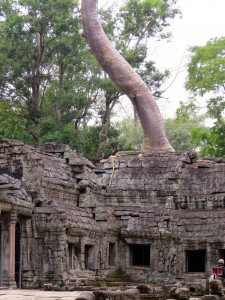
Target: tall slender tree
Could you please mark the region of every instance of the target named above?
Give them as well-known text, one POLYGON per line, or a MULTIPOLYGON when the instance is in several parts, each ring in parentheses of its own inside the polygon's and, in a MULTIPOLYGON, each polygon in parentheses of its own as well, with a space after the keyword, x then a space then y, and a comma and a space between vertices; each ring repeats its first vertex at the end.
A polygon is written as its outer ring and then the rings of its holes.
MULTIPOLYGON (((161 93, 159 89, 162 83, 169 75, 169 71, 159 72, 156 68, 154 62, 150 61, 148 57, 148 51, 147 46, 149 39, 158 38, 165 38, 169 35, 162 32, 167 23, 160 22, 159 17, 156 23, 156 19, 158 15, 163 16, 168 19, 173 17, 177 10, 170 9, 170 6, 166 5, 159 6, 156 2, 146 1, 145 5, 140 1, 129 0, 119 8, 116 13, 112 6, 107 9, 101 9, 99 13, 104 30, 112 42, 122 55, 144 80, 155 97, 160 97, 161 93), (155 24, 152 28, 143 24, 151 22, 155 24), (129 21, 129 16, 132 15, 132 22, 129 21), (157 13, 153 15, 156 10, 157 13)), ((104 97, 102 102, 101 117, 101 127, 100 127, 96 157, 104 156, 106 148, 109 143, 108 134, 111 123, 111 118, 114 112, 114 108, 118 102, 121 95, 123 95, 123 91, 116 86, 104 73, 101 80, 100 89, 102 90, 104 97)), ((137 113, 134 107, 134 121, 137 125, 137 113)))
POLYGON ((166 137, 160 112, 152 95, 148 87, 129 64, 119 53, 114 47, 105 34, 98 19, 96 0, 83 0, 81 9, 82 13, 83 31, 83 35, 87 40, 91 48, 94 55, 102 67, 109 76, 116 84, 130 99, 137 111, 144 131, 144 140, 143 151, 148 153, 151 152, 174 152, 166 137))

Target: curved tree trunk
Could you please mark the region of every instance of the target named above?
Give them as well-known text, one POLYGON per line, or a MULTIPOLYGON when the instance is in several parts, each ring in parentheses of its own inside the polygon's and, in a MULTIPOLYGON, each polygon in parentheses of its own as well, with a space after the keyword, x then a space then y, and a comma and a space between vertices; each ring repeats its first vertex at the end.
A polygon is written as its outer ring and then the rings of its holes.
POLYGON ((144 131, 144 137, 143 150, 145 153, 158 152, 174 152, 174 150, 169 143, 166 137, 161 115, 157 105, 148 87, 139 76, 113 46, 105 34, 98 19, 97 10, 97 0, 82 0, 82 5, 81 9, 83 28, 83 35, 87 40, 94 55, 104 70, 119 88, 129 97, 137 111, 139 117, 144 131))

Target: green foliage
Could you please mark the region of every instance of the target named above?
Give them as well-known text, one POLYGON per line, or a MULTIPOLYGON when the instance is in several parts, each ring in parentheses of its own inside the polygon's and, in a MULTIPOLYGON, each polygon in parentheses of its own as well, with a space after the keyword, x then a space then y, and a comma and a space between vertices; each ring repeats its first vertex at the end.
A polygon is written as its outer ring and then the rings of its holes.
POLYGON ((225 37, 211 39, 205 46, 198 47, 194 47, 191 49, 192 55, 188 67, 188 76, 186 84, 186 88, 192 92, 196 96, 205 96, 204 101, 206 102, 207 114, 213 119, 214 123, 212 127, 209 131, 201 130, 196 130, 193 135, 194 140, 200 146, 202 155, 219 156, 225 156, 224 118, 225 108, 225 92, 224 88, 225 80, 225 37))
POLYGON ((31 138, 29 130, 31 130, 30 126, 32 126, 32 125, 28 123, 30 122, 24 118, 24 112, 20 109, 16 109, 18 110, 13 109, 9 101, 5 100, 6 101, 0 101, 0 138, 7 138, 19 140, 24 141, 29 144, 33 143, 32 142, 32 138, 31 138))
MULTIPOLYGON (((102 147, 102 141, 100 145, 98 144, 99 138, 100 126, 96 125, 92 126, 88 126, 79 130, 79 131, 75 132, 75 139, 73 139, 73 144, 72 146, 80 153, 91 160, 95 159, 97 160, 100 158, 96 156, 97 149, 102 147)), ((107 140, 106 147, 104 150, 105 154, 105 158, 116 152, 119 150, 118 143, 118 131, 115 127, 111 126, 109 131, 107 140)))
MULTIPOLYGON (((0 36, 2 42, 0 46, 0 71, 2 75, 0 81, 0 89, 1 93, 0 100, 7 98, 13 99, 13 105, 15 109, 22 109, 24 112, 24 116, 30 124, 30 133, 35 143, 40 143, 40 121, 47 113, 46 108, 51 106, 51 112, 60 112, 59 122, 62 114, 69 110, 70 119, 66 121, 70 122, 71 118, 76 116, 72 115, 70 107, 81 106, 80 102, 82 98, 79 92, 75 88, 80 88, 79 83, 82 78, 78 76, 78 72, 87 73, 86 66, 81 64, 84 55, 90 55, 85 42, 80 35, 81 24, 80 24, 78 7, 71 0, 39 1, 34 0, 12 1, 0 0, 0 7, 3 13, 3 17, 0 22, 0 36), (78 98, 79 105, 75 102, 78 98), (78 97, 74 97, 75 91, 78 97)), ((82 108, 88 103, 86 101, 82 108)))
POLYGON ((201 149, 203 145, 200 145, 196 137, 196 132, 203 132, 208 133, 209 129, 204 126, 205 116, 203 115, 198 116, 195 111, 196 107, 192 104, 185 105, 182 102, 180 108, 177 110, 175 119, 170 118, 165 120, 164 124, 167 136, 170 143, 176 152, 181 152, 192 149, 201 149))
POLYGON ((119 138, 118 143, 119 141, 120 150, 131 150, 140 151, 142 146, 144 135, 142 127, 139 120, 138 119, 136 120, 128 118, 124 118, 116 123, 116 128, 118 129, 119 133, 119 138))
POLYGON ((171 33, 165 32, 170 20, 180 13, 178 9, 174 5, 177 1, 155 0, 126 0, 124 6, 121 7, 116 20, 120 27, 116 29, 119 33, 115 40, 117 49, 121 52, 123 56, 137 72, 146 83, 156 98, 160 98, 161 96, 160 88, 162 84, 169 76, 169 71, 159 72, 156 67, 154 62, 148 59, 148 50, 147 45, 151 39, 164 39, 169 37, 171 33))
MULTIPOLYGON (((185 106, 182 102, 180 107, 177 111, 175 119, 169 118, 164 121, 164 125, 168 139, 171 145, 172 145, 176 152, 181 152, 186 151, 192 149, 201 149, 203 145, 198 144, 200 143, 196 139, 196 132, 205 132, 205 134, 209 133, 209 129, 204 125, 205 117, 204 115, 198 116, 195 111, 195 106, 190 104, 186 105, 185 106)), ((120 150, 132 150, 139 151, 142 149, 143 135, 143 131, 139 120, 126 118, 116 123, 116 126, 119 132, 118 145, 120 150)))
POLYGON ((216 122, 214 126, 213 127, 208 129, 208 130, 203 128, 201 129, 197 129, 193 130, 192 135, 192 139, 195 144, 200 148, 199 152, 201 156, 224 157, 225 155, 224 147, 225 143, 225 121, 221 121, 223 122, 216 122))
POLYGON ((196 147, 196 146, 195 142, 194 144, 191 138, 192 130, 195 129, 196 124, 195 123, 194 125, 192 120, 186 120, 185 124, 182 120, 174 119, 165 119, 164 124, 165 128, 167 137, 170 143, 175 150, 177 152, 181 152, 192 149, 196 147))
POLYGON ((168 37, 168 34, 163 33, 163 31, 169 24, 168 20, 175 17, 174 16, 180 12, 173 6, 176 1, 158 0, 127 0, 125 5, 121 9, 121 21, 124 25, 124 30, 123 35, 125 40, 129 40, 132 38, 143 39, 143 37, 147 38, 152 37, 159 37, 161 38, 168 37))
POLYGON ((119 133, 119 139, 118 139, 120 150, 131 150, 140 151, 142 148, 143 138, 144 136, 142 127, 139 120, 136 120, 128 118, 124 118, 116 123, 116 128, 118 129, 119 133))
POLYGON ((225 37, 219 38, 221 39, 216 38, 211 40, 204 46, 198 47, 194 47, 191 49, 192 55, 190 62, 188 65, 188 78, 186 84, 186 88, 196 94, 202 96, 208 92, 212 92, 216 94, 224 93, 225 71, 225 37))
POLYGON ((50 116, 42 119, 41 124, 41 139, 42 143, 51 142, 55 142, 64 144, 68 144, 72 146, 71 141, 73 141, 74 137, 75 131, 73 123, 69 123, 65 124, 58 122, 60 123, 55 122, 55 121, 54 117, 50 116))
MULTIPOLYGON (((37 144, 51 141, 70 144, 83 154, 90 158, 107 156, 121 148, 140 147, 140 136, 138 142, 129 142, 123 138, 119 141, 118 128, 111 125, 111 118, 114 107, 122 93, 108 78, 99 67, 87 46, 86 42, 80 35, 81 25, 78 1, 66 0, 0 0, 0 102, 1 107, 0 118, 0 133, 2 137, 16 138, 30 144, 37 144), (88 125, 95 118, 97 126, 88 125)), ((156 97, 160 97, 159 88, 164 80, 169 76, 168 70, 162 73, 158 71, 154 63, 147 59, 148 55, 146 44, 151 38, 164 38, 169 36, 164 31, 170 21, 178 12, 174 7, 176 1, 162 0, 127 0, 121 10, 116 11, 111 8, 100 11, 105 31, 117 48, 144 79, 156 97)))

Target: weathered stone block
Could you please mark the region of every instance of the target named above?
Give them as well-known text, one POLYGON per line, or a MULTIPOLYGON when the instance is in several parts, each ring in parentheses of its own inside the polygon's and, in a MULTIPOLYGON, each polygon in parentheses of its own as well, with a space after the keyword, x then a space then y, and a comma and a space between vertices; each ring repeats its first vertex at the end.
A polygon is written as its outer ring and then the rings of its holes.
POLYGON ((211 290, 211 294, 218 295, 223 295, 222 287, 223 289, 222 281, 220 280, 212 280, 209 285, 211 290))
POLYGON ((53 289, 53 284, 50 283, 46 284, 48 283, 44 284, 43 289, 45 291, 52 291, 53 289))
POLYGON ((179 288, 175 290, 175 294, 176 298, 182 300, 186 300, 190 298, 190 290, 187 288, 182 287, 180 288, 179 288))
POLYGON ((203 300, 219 300, 220 299, 219 295, 204 295, 203 298, 203 300))
POLYGON ((96 299, 94 293, 92 292, 82 292, 79 296, 74 299, 77 300, 94 300, 96 299))
POLYGON ((130 299, 136 300, 140 300, 141 298, 140 292, 136 289, 128 289, 130 290, 122 291, 100 291, 94 292, 96 299, 97 300, 132 300, 130 299))

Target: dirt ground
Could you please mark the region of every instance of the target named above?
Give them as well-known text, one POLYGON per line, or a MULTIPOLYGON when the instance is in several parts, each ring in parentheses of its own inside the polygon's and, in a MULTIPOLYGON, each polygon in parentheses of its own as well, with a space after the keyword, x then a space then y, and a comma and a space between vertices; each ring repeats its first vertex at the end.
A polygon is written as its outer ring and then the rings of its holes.
POLYGON ((11 289, 0 289, 0 300, 51 300, 75 300, 82 295, 83 292, 74 291, 72 292, 61 292, 51 291, 31 290, 11 289))

